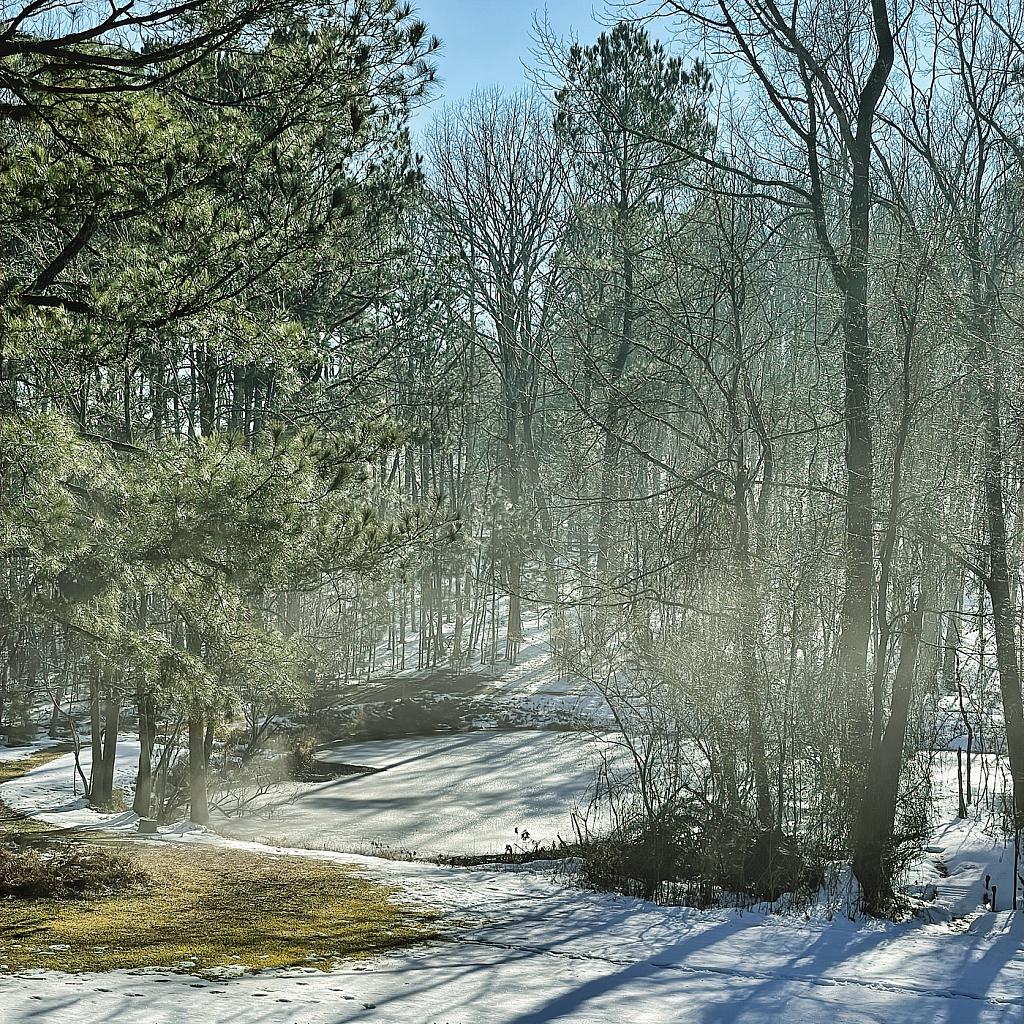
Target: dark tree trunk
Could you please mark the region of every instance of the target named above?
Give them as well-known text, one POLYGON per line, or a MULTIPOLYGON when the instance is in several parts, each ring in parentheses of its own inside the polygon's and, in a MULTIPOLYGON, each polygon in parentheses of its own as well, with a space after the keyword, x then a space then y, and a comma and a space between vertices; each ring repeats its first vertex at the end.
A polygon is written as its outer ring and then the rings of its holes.
POLYGON ((203 355, 200 377, 199 409, 201 433, 205 438, 213 435, 217 428, 217 407, 219 368, 215 354, 209 348, 203 355))
POLYGON ((120 695, 110 692, 105 700, 102 761, 103 770, 102 777, 103 790, 99 793, 94 793, 93 799, 102 805, 109 805, 112 799, 116 750, 118 737, 119 719, 122 701, 120 695))
POLYGON ((847 473, 846 510, 847 579, 843 602, 842 663, 850 720, 852 725, 855 756, 865 757, 870 740, 867 662, 871 620, 871 597, 874 580, 873 518, 873 443, 871 421, 871 371, 867 313, 869 220, 868 211, 870 137, 861 160, 855 160, 850 218, 851 250, 845 276, 844 357, 845 383, 844 418, 846 433, 845 457, 847 473))
POLYGON ((1016 630, 1016 610, 1011 587, 1007 555, 1007 535, 1003 494, 1001 421, 998 385, 994 378, 995 368, 985 366, 985 377, 981 383, 982 406, 985 419, 985 472, 984 485, 989 571, 984 583, 992 603, 997 662, 1013 790, 1013 813, 1017 830, 1024 826, 1024 716, 1016 630))
POLYGON ((102 726, 99 673, 97 669, 90 673, 89 679, 90 685, 90 716, 91 762, 90 782, 86 796, 91 800, 96 800, 98 785, 101 785, 102 767, 102 726))
POLYGON ((884 912, 892 895, 890 862, 904 743, 924 609, 923 601, 919 598, 910 613, 901 638, 899 662, 894 679, 890 716, 880 743, 872 751, 864 781, 864 790, 854 830, 853 872, 861 886, 866 910, 884 912))
POLYGON ((133 811, 142 817, 149 817, 152 800, 152 757, 156 736, 156 708, 154 699, 140 687, 137 697, 140 740, 140 753, 133 807, 133 811))
POLYGON ((188 722, 190 791, 190 820, 196 824, 207 825, 210 819, 207 792, 207 780, 205 747, 206 733, 204 714, 198 709, 190 712, 188 722))
POLYGON ((92 767, 88 796, 91 803, 100 807, 109 805, 112 797, 114 766, 121 701, 119 696, 114 693, 109 672, 93 673, 90 683, 90 712, 92 767))

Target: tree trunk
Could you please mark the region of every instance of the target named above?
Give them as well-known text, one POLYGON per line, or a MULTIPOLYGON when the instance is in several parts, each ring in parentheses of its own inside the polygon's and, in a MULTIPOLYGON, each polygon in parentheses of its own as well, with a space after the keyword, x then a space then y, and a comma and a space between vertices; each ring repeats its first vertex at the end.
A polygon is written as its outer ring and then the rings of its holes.
MULTIPOLYGON (((133 803, 133 811, 141 817, 148 817, 150 813, 152 781, 152 753, 155 740, 156 727, 155 716, 155 703, 146 688, 144 679, 141 674, 137 677, 136 694, 136 705, 138 713, 140 744, 140 752, 133 803)), ((149 604, 150 596, 148 592, 142 591, 139 598, 139 606, 137 624, 141 631, 148 625, 149 604)))
POLYGON ((86 797, 91 800, 97 799, 97 790, 102 784, 102 727, 99 673, 98 668, 89 673, 90 691, 90 726, 91 748, 91 763, 90 780, 86 797))
POLYGON ((985 507, 988 542, 989 570, 985 583, 992 603, 997 662, 1013 790, 1013 813, 1017 830, 1024 826, 1024 714, 1016 632, 1016 612, 1010 580, 1007 556, 1007 536, 1003 496, 1001 423, 998 386, 993 376, 996 370, 987 367, 981 386, 982 407, 985 418, 985 507))
POLYGON ((205 826, 210 820, 208 804, 205 747, 206 730, 203 712, 197 709, 190 712, 188 723, 190 790, 190 821, 205 826))
POLYGON ((846 518, 847 578, 843 601, 842 662, 849 717, 853 730, 854 758, 862 759, 867 752, 870 738, 867 661, 871 621, 871 597, 874 579, 873 523, 873 443, 871 421, 871 374, 867 308, 868 288, 868 152, 862 161, 855 161, 853 196, 850 203, 851 249, 845 277, 844 357, 845 379, 844 423, 846 436, 845 457, 847 473, 846 518))
POLYGON ((212 350, 208 349, 203 355, 200 369, 199 396, 199 409, 201 433, 205 438, 213 435, 217 428, 217 406, 219 367, 215 355, 212 350))
MULTIPOLYGON (((523 555, 518 530, 521 520, 521 462, 517 441, 518 397, 507 392, 505 414, 506 479, 506 492, 511 508, 512 521, 505 524, 508 531, 507 562, 507 582, 509 597, 505 659, 513 663, 523 638, 521 606, 523 555)), ((506 384, 506 389, 510 389, 512 385, 506 384)))
POLYGON ((152 799, 152 757, 156 736, 156 712, 155 703, 151 695, 145 693, 141 685, 137 695, 137 701, 139 720, 140 752, 133 807, 133 811, 141 817, 149 817, 152 799))
POLYGON ((118 737, 119 719, 122 701, 120 695, 110 691, 105 699, 102 756, 102 783, 99 789, 94 782, 93 802, 103 805, 109 805, 112 799, 116 750, 118 737))
POLYGON ((853 835, 853 870, 862 890, 865 908, 871 911, 884 911, 892 894, 890 860, 905 736, 924 611, 923 601, 919 597, 910 613, 901 639, 899 663, 895 674, 890 715, 881 741, 872 751, 864 781, 864 790, 853 835))
POLYGON ((634 300, 633 262, 631 253, 625 251, 622 260, 623 284, 623 300, 621 332, 615 357, 608 376, 608 395, 604 423, 604 445, 602 459, 599 522, 597 533, 597 573, 599 578, 607 574, 610 552, 613 546, 613 522, 619 490, 619 465, 622 447, 623 403, 619 390, 632 349, 635 313, 634 300))
MULTIPOLYGON (((53 703, 51 710, 48 731, 48 738, 54 740, 58 738, 59 722, 61 710, 61 704, 65 696, 67 688, 65 683, 61 683, 52 699, 53 703)), ((2 704, 0 704, 0 711, 2 711, 2 704)))
POLYGON ((112 692, 110 676, 104 671, 102 678, 106 687, 101 687, 99 675, 94 680, 91 693, 92 763, 91 781, 88 795, 91 803, 100 807, 109 805, 112 797, 114 769, 121 699, 112 692))
POLYGON ((736 484, 736 499, 739 518, 739 534, 736 547, 741 576, 740 613, 740 669, 744 701, 748 722, 748 734, 755 785, 758 824, 767 832, 774 831, 775 818, 770 789, 764 728, 761 703, 766 687, 757 670, 757 639, 758 603, 750 561, 749 542, 749 525, 745 505, 747 480, 745 471, 741 466, 736 484))

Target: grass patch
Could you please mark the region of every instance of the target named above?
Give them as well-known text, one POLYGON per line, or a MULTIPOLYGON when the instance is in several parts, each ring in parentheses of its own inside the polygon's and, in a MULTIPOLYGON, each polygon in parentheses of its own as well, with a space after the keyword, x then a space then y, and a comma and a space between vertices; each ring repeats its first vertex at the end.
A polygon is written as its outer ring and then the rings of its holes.
POLYGON ((389 900, 398 891, 365 879, 357 868, 309 858, 257 855, 213 848, 168 849, 159 843, 136 853, 137 866, 150 877, 146 888, 81 901, 0 899, 0 974, 29 969, 100 972, 122 969, 159 968, 211 977, 276 968, 312 966, 328 971, 338 960, 360 958, 415 944, 436 936, 430 913, 397 905, 389 900))
MULTIPOLYGON (((0 848, 0 974, 42 969, 76 972, 153 968, 213 977, 302 965, 328 970, 339 960, 362 958, 435 938, 435 913, 392 903, 399 890, 372 882, 355 867, 310 858, 254 854, 211 847, 134 841, 131 855, 75 840, 72 830, 62 831, 12 812, 0 803, 0 836, 9 846, 0 848), (72 840, 55 846, 51 836, 58 831, 72 840), (21 842, 21 852, 14 852, 10 842, 21 842)), ((56 747, 0 764, 0 784, 17 777, 67 752, 56 747)))

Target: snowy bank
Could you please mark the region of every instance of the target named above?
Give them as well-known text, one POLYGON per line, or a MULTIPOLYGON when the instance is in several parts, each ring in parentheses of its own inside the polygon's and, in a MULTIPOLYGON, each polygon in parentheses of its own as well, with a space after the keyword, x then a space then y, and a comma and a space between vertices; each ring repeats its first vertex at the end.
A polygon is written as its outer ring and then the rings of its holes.
MULTIPOLYGON (((496 867, 470 870, 320 852, 304 854, 364 865, 388 883, 402 887, 402 901, 438 907, 449 924, 448 940, 323 974, 312 969, 211 981, 153 972, 72 975, 43 972, 0 977, 0 1019, 5 1024, 99 1024, 169 1024, 193 1017, 216 1024, 241 1021, 271 1024, 337 1024, 354 1020, 399 1024, 527 1024, 531 1022, 692 1022, 892 1024, 1011 1024, 1022 1015, 1022 913, 984 910, 984 874, 1005 868, 1007 848, 975 822, 949 821, 938 830, 912 881, 938 880, 933 922, 919 916, 901 924, 719 910, 705 913, 572 889, 542 867, 511 872, 496 867)), ((134 830, 133 815, 99 815, 76 798, 70 754, 3 786, 0 797, 15 808, 58 825, 134 830)), ((263 849, 200 829, 179 836, 180 825, 152 841, 213 843, 263 849)), ((125 742, 116 785, 126 784, 137 749, 125 742)), ((550 775, 552 766, 538 757, 531 770, 550 775)), ((324 829, 338 808, 324 802, 324 829)))

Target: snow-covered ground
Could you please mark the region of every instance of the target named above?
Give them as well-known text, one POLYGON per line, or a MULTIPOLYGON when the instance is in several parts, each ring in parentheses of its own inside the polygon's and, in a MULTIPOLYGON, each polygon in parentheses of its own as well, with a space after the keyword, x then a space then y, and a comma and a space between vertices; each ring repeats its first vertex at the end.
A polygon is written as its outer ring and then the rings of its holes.
POLYGON ((343 776, 323 784, 286 787, 283 793, 269 794, 260 814, 218 822, 217 830, 236 838, 266 839, 292 846, 316 846, 371 852, 375 843, 394 851, 413 851, 421 855, 502 853, 507 846, 531 848, 535 842, 549 847, 559 834, 568 841, 573 840, 572 807, 587 801, 592 784, 597 741, 575 733, 536 731, 451 734, 344 745, 320 756, 322 761, 378 768, 373 774, 343 776))
MULTIPOLYGON (((734 1022, 948 1024, 1019 1024, 1022 1013, 1022 911, 987 912, 983 904, 985 874, 1009 897, 1013 851, 975 822, 957 822, 951 814, 914 870, 911 882, 938 887, 921 916, 899 924, 831 916, 823 903, 806 916, 658 907, 628 898, 578 891, 550 867, 459 869, 325 852, 304 854, 360 863, 402 891, 401 900, 440 908, 450 925, 446 941, 322 973, 310 969, 213 982, 170 974, 116 972, 102 975, 26 974, 0 977, 1 1024, 88 1024, 115 1021, 125 1024, 161 1024, 186 1020, 288 1024, 336 1024, 352 1020, 412 1024, 525 1024, 529 1022, 734 1022)), ((504 815, 517 787, 526 792, 571 776, 572 757, 565 756, 559 769, 541 738, 557 741, 555 734, 506 734, 485 758, 489 734, 485 733, 464 746, 446 749, 470 736, 436 737, 417 746, 369 744, 346 748, 344 760, 393 766, 369 779, 384 785, 404 755, 414 751, 424 769, 459 761, 466 781, 479 769, 506 778, 494 805, 501 824, 482 825, 503 836, 504 815)), ((3 786, 0 795, 9 806, 57 824, 134 830, 134 815, 97 815, 75 796, 69 754, 3 786)), ((253 849, 249 843, 178 825, 155 841, 221 843, 253 849)), ((951 760, 938 769, 942 805, 949 810, 956 772, 951 760)), ((137 748, 126 742, 118 764, 118 784, 129 783, 137 748)), ((320 808, 325 831, 339 808, 333 797, 305 809, 320 808)), ((474 817, 486 816, 488 799, 474 798, 474 817)))
MULTIPOLYGON (((378 844, 395 854, 415 852, 419 855, 503 853, 508 844, 517 852, 573 838, 572 807, 588 799, 599 740, 577 733, 535 731, 447 734, 340 746, 320 756, 322 761, 377 768, 372 774, 347 775, 319 784, 283 783, 273 788, 242 817, 213 815, 215 831, 230 837, 282 845, 371 853, 378 844)), ((79 795, 82 786, 75 779, 73 754, 66 754, 3 789, 3 800, 11 807, 54 824, 134 828, 135 814, 97 815, 79 795)), ((115 771, 115 787, 132 789, 139 752, 138 740, 121 739, 115 771)), ((81 751, 85 774, 89 772, 89 749, 81 751)))
MULTIPOLYGON (((498 708, 516 718, 528 718, 536 723, 575 720, 604 725, 612 722, 608 706, 595 686, 580 677, 559 672, 550 652, 550 630, 543 619, 532 618, 523 625, 523 638, 514 666, 504 661, 479 663, 477 649, 462 667, 462 678, 473 677, 480 685, 478 696, 494 710, 498 708)), ((409 689, 405 696, 428 693, 436 686, 445 687, 437 678, 450 670, 447 662, 427 669, 414 669, 420 634, 410 632, 405 640, 407 669, 401 669, 400 647, 393 656, 385 640, 379 645, 374 656, 374 671, 350 682, 351 692, 338 704, 356 713, 365 702, 374 703, 389 684, 404 683, 409 689)), ((507 615, 507 609, 503 601, 501 615, 507 615)), ((446 629, 452 628, 454 623, 446 623, 446 629)))

